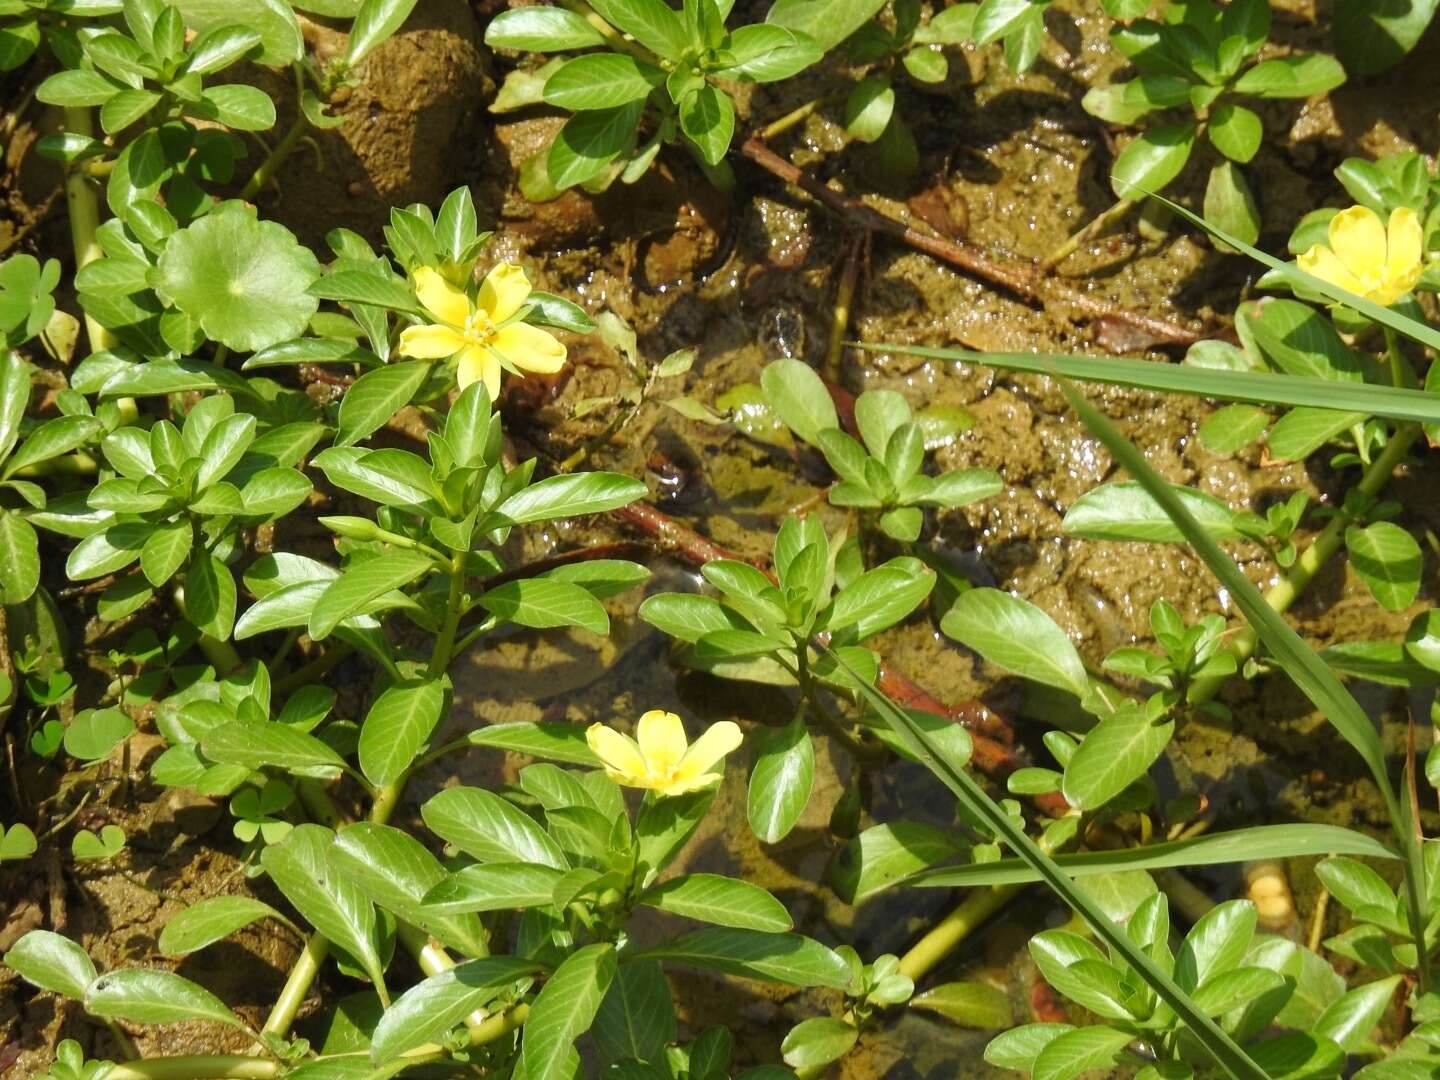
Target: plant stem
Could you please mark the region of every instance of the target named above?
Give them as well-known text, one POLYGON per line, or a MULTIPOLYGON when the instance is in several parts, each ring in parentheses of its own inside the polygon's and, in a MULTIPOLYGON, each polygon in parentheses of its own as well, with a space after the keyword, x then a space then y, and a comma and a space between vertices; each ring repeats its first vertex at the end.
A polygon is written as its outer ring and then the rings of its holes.
MULTIPOLYGON (((1351 522, 1348 516, 1342 513, 1332 518, 1284 576, 1264 594, 1266 602, 1276 613, 1285 613, 1343 543, 1345 530, 1351 522)), ((1421 433, 1421 425, 1410 423, 1399 426, 1383 450, 1368 467, 1354 490, 1371 497, 1378 494, 1421 433)), ((1228 648, 1241 664, 1254 654, 1259 640, 1253 629, 1247 626, 1237 631, 1228 648)), ((1228 677, 1216 677, 1195 681, 1187 698, 1193 706, 1212 699, 1228 677)))
POLYGON ((305 948, 300 957, 290 971, 285 984, 262 1028, 262 1034, 272 1034, 283 1037, 289 1030, 329 950, 329 941, 318 933, 313 933, 307 940, 305 948))
POLYGON ((271 1080, 280 1076, 282 1065, 277 1061, 240 1055, 190 1055, 144 1059, 117 1065, 105 1074, 108 1080, 271 1080))
MULTIPOLYGON (((68 171, 65 183, 68 216, 77 271, 102 256, 103 252, 96 240, 96 232, 100 223, 99 203, 96 192, 83 169, 75 168, 68 171)), ((64 126, 67 132, 88 137, 93 135, 93 118, 90 108, 77 106, 64 108, 64 126)), ((83 317, 91 352, 112 348, 117 343, 112 333, 87 313, 83 317)))
POLYGON ((450 575, 445 618, 432 650, 425 677, 431 680, 440 678, 445 672, 452 658, 456 634, 460 620, 463 614, 462 605, 465 580, 465 553, 459 552, 452 557, 450 565, 450 575))
POLYGON ((760 130, 761 137, 768 141, 790 130, 801 123, 820 108, 826 99, 816 98, 794 109, 778 118, 760 130))
POLYGON ((897 971, 917 982, 955 949, 980 925, 1019 893, 1023 886, 1012 884, 974 888, 959 905, 909 949, 900 959, 897 971))
POLYGON ((354 652, 354 647, 344 642, 336 642, 322 655, 299 668, 274 684, 273 692, 278 696, 284 696, 298 688, 312 683, 354 652))
POLYGON ((281 139, 256 169, 240 193, 240 198, 247 201, 253 201, 256 197, 272 179, 293 151, 308 128, 308 122, 302 110, 296 117, 281 139))
POLYGON ((1040 264, 1041 273, 1048 273, 1075 252, 1082 244, 1125 215, 1134 205, 1135 200, 1130 198, 1121 198, 1064 241, 1061 245, 1044 258, 1040 264))

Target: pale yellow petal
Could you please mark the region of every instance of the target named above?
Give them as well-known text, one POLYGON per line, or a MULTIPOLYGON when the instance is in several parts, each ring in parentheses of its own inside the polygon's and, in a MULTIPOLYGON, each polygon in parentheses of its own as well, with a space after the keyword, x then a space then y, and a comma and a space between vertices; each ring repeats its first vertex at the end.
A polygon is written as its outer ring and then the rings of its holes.
POLYGON ((567 351, 565 346, 544 330, 524 323, 511 323, 497 331, 491 343, 509 365, 515 369, 543 374, 549 374, 559 371, 565 363, 567 351))
POLYGON ((601 723, 594 723, 587 728, 586 737, 588 745, 612 776, 634 786, 642 786, 646 772, 645 761, 636 743, 628 737, 601 723))
POLYGON ((420 267, 414 271, 414 284, 417 296, 423 306, 442 323, 457 327, 463 327, 471 313, 470 301, 464 293, 450 284, 434 268, 420 267))
POLYGON ((1329 247, 1350 272, 1362 282, 1379 274, 1386 261, 1386 230, 1378 215, 1364 206, 1353 206, 1337 214, 1331 221, 1329 228, 1329 247))
POLYGON ((650 773, 655 776, 668 776, 686 754, 687 740, 682 721, 678 715, 660 710, 651 710, 641 716, 636 727, 636 739, 650 773))
POLYGON ((480 381, 484 383, 491 401, 498 400, 501 377, 501 365, 497 358, 482 346, 468 345, 461 355, 457 367, 457 387, 462 390, 475 382, 480 381))
POLYGON ((1300 269, 1337 287, 1359 295, 1365 294, 1365 287, 1340 260, 1331 249, 1323 245, 1317 244, 1299 256, 1297 263, 1300 269))
POLYGON ((675 771, 674 780, 679 783, 690 783, 701 780, 701 786, 712 782, 707 776, 714 765, 740 746, 742 739, 742 732, 738 725, 731 721, 722 721, 713 725, 690 746, 675 771))
POLYGON ((1393 211, 1390 216, 1387 233, 1387 276, 1392 282, 1399 283, 1408 282, 1407 289, 1414 284, 1422 268, 1423 228, 1418 214, 1412 208, 1402 207, 1393 211))
POLYGON ((521 267, 512 263, 501 263, 492 269, 483 280, 478 295, 478 306, 496 323, 502 322, 516 313, 524 303, 531 291, 531 287, 521 267))
POLYGON ((710 773, 706 772, 695 776, 677 776, 665 784, 654 789, 659 794, 666 797, 676 797, 715 786, 724 778, 718 773, 710 773))
POLYGON ((448 357, 467 347, 467 341, 459 332, 447 326, 437 325, 410 326, 402 330, 398 350, 402 355, 419 359, 434 359, 448 357))

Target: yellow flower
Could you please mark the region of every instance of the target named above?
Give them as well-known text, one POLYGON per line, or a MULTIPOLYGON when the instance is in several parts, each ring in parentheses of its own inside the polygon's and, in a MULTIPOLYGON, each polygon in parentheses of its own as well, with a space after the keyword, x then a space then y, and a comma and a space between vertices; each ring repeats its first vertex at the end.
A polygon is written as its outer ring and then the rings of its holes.
POLYGON ((1391 211, 1387 227, 1376 213, 1364 206, 1352 206, 1336 215, 1329 224, 1329 244, 1316 244, 1298 258, 1301 269, 1331 284, 1387 307, 1414 288, 1424 269, 1422 224, 1415 210, 1403 207, 1391 211))
POLYGON ((438 359, 458 354, 457 381, 461 390, 476 381, 484 381, 492 401, 498 398, 502 368, 515 372, 555 373, 566 360, 566 347, 543 330, 514 318, 532 290, 520 266, 502 262, 488 273, 473 304, 466 293, 452 286, 432 267, 420 267, 414 271, 414 285, 421 304, 437 321, 432 324, 407 327, 400 336, 399 353, 413 358, 438 359))
POLYGON ((681 719, 676 714, 652 709, 639 717, 634 740, 600 723, 592 724, 587 730, 587 740, 591 749, 601 760, 608 775, 622 785, 649 789, 662 796, 676 796, 707 788, 718 782, 722 775, 709 769, 741 744, 742 734, 739 726, 729 720, 713 724, 694 744, 688 744, 681 719))

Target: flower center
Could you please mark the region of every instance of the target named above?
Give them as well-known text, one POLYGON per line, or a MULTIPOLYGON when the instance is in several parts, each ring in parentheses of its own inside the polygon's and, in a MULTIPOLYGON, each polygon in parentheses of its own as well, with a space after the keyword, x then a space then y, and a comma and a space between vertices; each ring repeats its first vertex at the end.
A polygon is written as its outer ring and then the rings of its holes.
POLYGON ((486 312, 476 309, 468 316, 462 329, 463 336, 472 343, 479 345, 486 345, 494 338, 496 331, 495 323, 486 312))

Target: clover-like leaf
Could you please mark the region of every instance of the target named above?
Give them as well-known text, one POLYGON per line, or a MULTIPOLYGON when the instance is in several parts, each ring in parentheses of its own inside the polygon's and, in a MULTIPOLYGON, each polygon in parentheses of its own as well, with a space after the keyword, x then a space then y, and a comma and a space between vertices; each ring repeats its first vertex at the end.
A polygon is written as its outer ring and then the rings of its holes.
POLYGON ((254 351, 301 335, 319 303, 307 290, 320 275, 319 261, 282 224, 259 220, 252 210, 237 202, 224 204, 170 238, 157 264, 155 288, 162 299, 196 320, 208 336, 232 349, 254 351))

